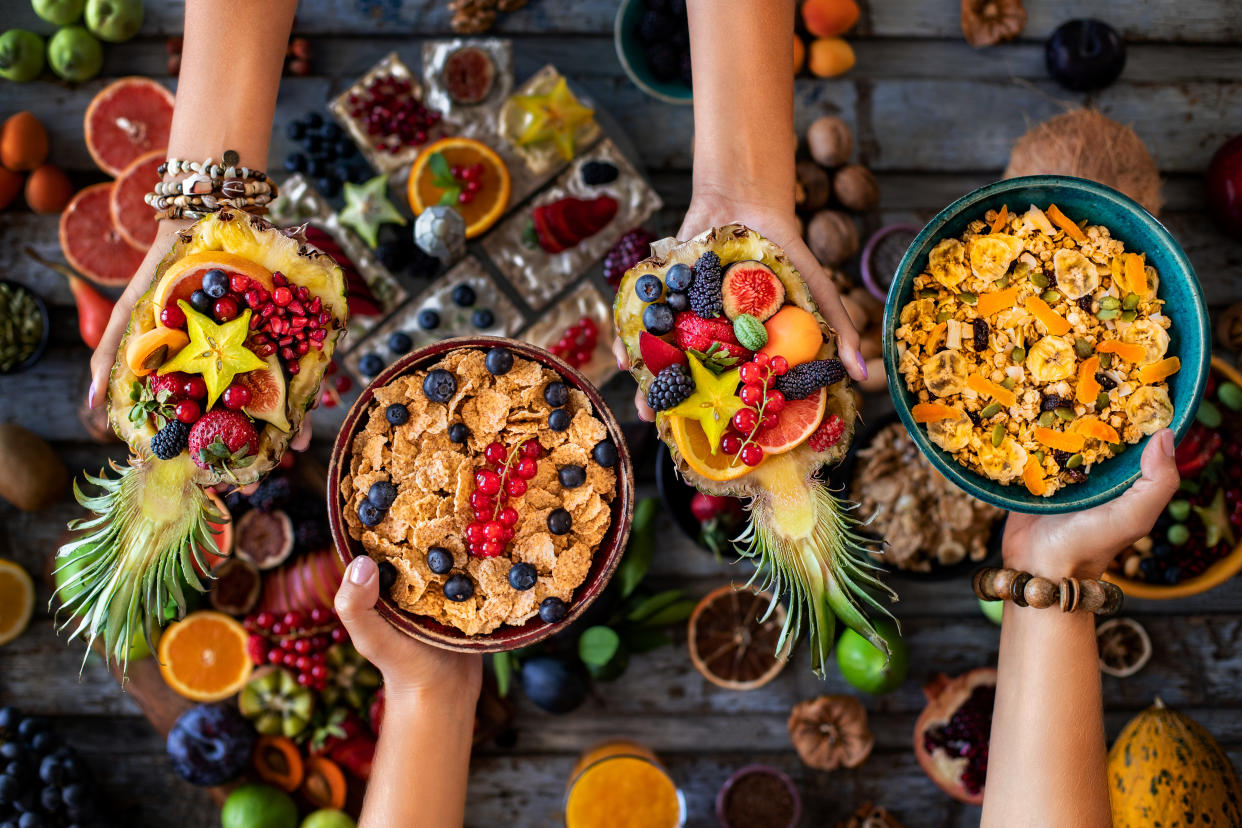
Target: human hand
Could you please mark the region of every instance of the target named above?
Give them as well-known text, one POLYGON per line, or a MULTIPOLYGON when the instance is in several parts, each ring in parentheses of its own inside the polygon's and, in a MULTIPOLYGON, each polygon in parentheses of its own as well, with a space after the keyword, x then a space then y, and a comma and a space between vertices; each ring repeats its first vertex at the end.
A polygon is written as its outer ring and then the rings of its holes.
POLYGON ((374 608, 380 594, 377 562, 366 556, 360 556, 350 563, 335 598, 335 608, 357 651, 375 665, 384 675, 386 704, 431 692, 443 695, 474 705, 480 691, 482 676, 482 656, 450 652, 432 647, 408 637, 383 619, 374 608))
MULTIPOLYGON (((783 249, 809 287, 818 307, 837 334, 839 357, 850 376, 858 382, 867 377, 864 361, 858 351, 859 337, 850 320, 841 301, 839 293, 824 269, 803 241, 792 208, 787 210, 758 203, 752 203, 721 194, 695 195, 677 234, 678 240, 688 240, 711 228, 732 223, 744 224, 764 236, 783 249)), ((635 393, 635 406, 641 419, 652 421, 655 415, 640 390, 635 393)), ((628 369, 629 359, 622 342, 618 337, 612 345, 619 368, 628 369)))
POLYGON ((1003 557, 1006 566, 1052 579, 1063 577, 1099 578, 1119 551, 1148 533, 1178 488, 1179 477, 1174 457, 1173 432, 1166 428, 1152 436, 1143 452, 1141 460, 1142 476, 1124 495, 1105 504, 1078 513, 1044 516, 1015 513, 1009 515, 1003 539, 1003 557))

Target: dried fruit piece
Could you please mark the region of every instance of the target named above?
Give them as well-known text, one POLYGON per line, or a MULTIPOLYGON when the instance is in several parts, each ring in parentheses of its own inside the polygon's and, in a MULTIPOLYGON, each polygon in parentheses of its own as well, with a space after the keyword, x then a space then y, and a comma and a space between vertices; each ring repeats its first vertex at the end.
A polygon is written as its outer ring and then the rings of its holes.
POLYGON ((1054 310, 1041 298, 1034 296, 1028 296, 1024 302, 1024 307, 1044 325, 1050 335, 1063 336, 1071 330, 1071 326, 1067 320, 1054 310))
POLYGON ((918 403, 911 407, 912 417, 916 423, 930 423, 944 420, 961 418, 962 413, 958 408, 939 403, 918 403))
POLYGON ((1087 240, 1085 235, 1077 223, 1068 218, 1055 204, 1050 204, 1045 213, 1047 217, 1071 238, 1080 243, 1087 240))
POLYGON ((874 744, 874 737, 868 727, 866 710, 857 698, 847 695, 823 695, 798 703, 792 710, 787 724, 791 739, 800 758, 807 766, 820 770, 830 771, 840 767, 854 768, 862 764, 870 754, 874 744))
POLYGON ((1114 427, 1093 416, 1081 417, 1073 424, 1072 429, 1085 437, 1098 440, 1105 443, 1114 444, 1121 443, 1121 437, 1114 427))
POLYGON ((1096 375, 1099 369, 1099 356, 1092 355, 1079 364, 1076 388, 1076 398, 1079 403, 1086 405, 1095 402, 1102 387, 1096 379, 1096 375))
POLYGON ((786 661, 778 656, 778 642, 786 613, 784 606, 778 603, 773 611, 768 611, 773 601, 773 595, 749 587, 737 588, 727 585, 713 590, 696 605, 688 623, 688 642, 692 664, 710 682, 720 687, 733 690, 752 690, 771 682, 785 666, 786 661))
POLYGON ((1027 14, 1021 0, 961 0, 961 26, 963 35, 968 43, 976 48, 990 46, 1012 40, 1021 34, 1027 19, 1027 14))
POLYGON ((1042 497, 1046 492, 1047 488, 1046 481, 1042 466, 1034 456, 1029 456, 1023 469, 1022 478, 1027 489, 1033 496, 1042 497))
POLYGON ((1085 438, 1079 433, 1058 431, 1041 426, 1036 426, 1032 433, 1036 441, 1051 448, 1072 453, 1081 451, 1085 443, 1085 438))
POLYGON ((987 317, 1014 306, 1018 296, 1019 290, 1017 285, 1003 290, 981 293, 978 297, 976 309, 980 316, 987 317))
POLYGON ((1017 398, 1014 392, 978 374, 972 374, 967 378, 966 386, 980 395, 992 398, 1007 408, 1017 404, 1017 398))
POLYGON ((1147 351, 1142 345, 1123 342, 1119 340, 1105 340, 1095 347, 1098 353, 1111 353, 1116 355, 1121 359, 1128 362, 1137 363, 1142 362, 1147 351))
POLYGON ((1138 379, 1145 384, 1151 384, 1162 381, 1180 370, 1180 358, 1173 356, 1141 367, 1138 372, 1138 379))

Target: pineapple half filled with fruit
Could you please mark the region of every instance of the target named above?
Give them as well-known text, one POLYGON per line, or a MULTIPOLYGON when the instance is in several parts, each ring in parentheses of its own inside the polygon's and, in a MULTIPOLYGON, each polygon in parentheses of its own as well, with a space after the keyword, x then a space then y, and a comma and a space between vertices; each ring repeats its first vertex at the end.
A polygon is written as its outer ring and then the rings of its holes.
POLYGON ((118 477, 85 475, 98 492, 88 495, 75 483, 75 496, 93 515, 70 523, 76 538, 58 550, 57 570, 63 576, 57 595, 69 617, 63 626, 92 644, 101 640, 106 658, 125 666, 130 643, 141 630, 149 644, 171 603, 184 615, 186 586, 203 592, 200 574, 210 570, 206 557, 218 552, 209 524, 220 520, 204 488, 223 483, 241 486, 257 481, 277 464, 313 403, 347 317, 342 271, 329 256, 254 216, 226 209, 203 219, 181 233, 134 308, 111 373, 107 401, 110 424, 133 452, 127 466, 111 464, 118 477))
POLYGON ((738 539, 740 550, 758 565, 754 577, 777 598, 784 596, 791 603, 779 647, 784 658, 807 625, 814 669, 821 672, 833 643, 836 618, 861 634, 887 655, 888 646, 868 620, 869 613, 890 616, 881 601, 897 596, 878 580, 846 504, 837 499, 819 477, 822 467, 839 461, 847 449, 856 417, 854 396, 836 352, 836 336, 821 315, 804 280, 781 249, 745 226, 728 224, 683 244, 670 239, 653 245, 654 255, 627 271, 615 302, 615 321, 631 361, 631 371, 656 413, 657 428, 687 482, 708 494, 750 498, 750 523, 738 539))

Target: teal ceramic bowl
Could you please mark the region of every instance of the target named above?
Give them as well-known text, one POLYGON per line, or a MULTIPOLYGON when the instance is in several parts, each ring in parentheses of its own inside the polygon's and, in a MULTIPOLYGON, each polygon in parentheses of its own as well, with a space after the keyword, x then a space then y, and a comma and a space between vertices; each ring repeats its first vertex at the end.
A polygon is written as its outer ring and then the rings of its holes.
POLYGON ((927 438, 925 427, 914 422, 910 409, 918 399, 908 391, 898 371, 895 332, 900 311, 912 298, 914 280, 926 267, 930 250, 942 239, 959 236, 971 221, 982 219, 987 211, 1006 205, 1014 212, 1024 212, 1031 203, 1044 208, 1053 203, 1074 220, 1103 225, 1131 251, 1143 253, 1160 275, 1159 295, 1165 302, 1164 311, 1171 319, 1169 356, 1179 356, 1182 369, 1168 380, 1175 415, 1170 426, 1179 441, 1191 423, 1204 390, 1211 354, 1208 316, 1197 277, 1184 251, 1164 226, 1136 202, 1113 189, 1088 180, 1062 176, 1030 176, 996 182, 969 193, 945 208, 921 230, 903 256, 888 292, 884 316, 883 345, 887 382, 897 412, 918 446, 940 472, 968 493, 999 508, 1017 512, 1050 514, 1072 512, 1098 505, 1121 495, 1140 475, 1140 454, 1149 437, 1117 456, 1095 465, 1086 482, 1065 486, 1049 497, 1033 497, 1020 482, 1005 486, 963 467, 927 438))
POLYGON ((648 94, 664 102, 674 104, 690 104, 692 100, 692 89, 679 80, 663 81, 656 79, 650 69, 637 34, 637 30, 644 10, 643 0, 622 0, 617 13, 614 28, 614 43, 619 60, 625 72, 638 87, 648 94))

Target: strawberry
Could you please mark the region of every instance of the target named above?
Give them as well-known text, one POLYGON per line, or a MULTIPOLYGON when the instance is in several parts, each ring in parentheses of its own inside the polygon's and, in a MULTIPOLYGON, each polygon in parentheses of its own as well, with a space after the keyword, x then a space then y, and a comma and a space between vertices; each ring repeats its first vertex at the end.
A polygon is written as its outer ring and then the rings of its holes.
POLYGON ((815 432, 808 439, 809 446, 816 452, 826 451, 838 443, 845 430, 845 423, 835 414, 829 414, 822 422, 815 432))
POLYGON ((583 237, 578 234, 570 220, 570 214, 574 199, 563 199, 546 206, 545 211, 545 218, 548 229, 566 250, 577 245, 583 237))
POLYGON ((725 496, 708 495, 697 491, 691 500, 690 507, 692 514, 702 524, 714 519, 732 520, 740 516, 741 511, 740 504, 736 498, 725 496))
POLYGON ((218 408, 205 413, 191 428, 188 447, 192 460, 201 468, 238 468, 249 464, 258 447, 258 435, 254 426, 246 415, 239 411, 218 408))
POLYGON ((704 319, 689 311, 683 311, 674 319, 674 337, 677 345, 684 350, 693 350, 704 354, 717 342, 729 355, 747 360, 752 356, 752 352, 739 344, 734 334, 732 324, 724 317, 704 319))
POLYGON ((172 372, 164 375, 152 374, 148 375, 147 381, 152 397, 158 400, 160 392, 167 391, 168 395, 166 400, 183 396, 182 392, 189 375, 182 372, 172 372))
POLYGON ((663 370, 673 364, 688 365, 688 360, 684 352, 675 346, 646 331, 641 331, 640 336, 640 355, 646 367, 653 374, 658 374, 663 370))
POLYGON ((603 229, 613 218, 617 214, 618 205, 615 199, 607 195, 601 195, 587 203, 588 212, 593 229, 585 235, 593 235, 603 229))
POLYGON ((532 212, 532 221, 534 238, 540 248, 549 253, 553 254, 561 252, 567 248, 563 245, 550 230, 548 220, 548 205, 534 208, 532 212))

